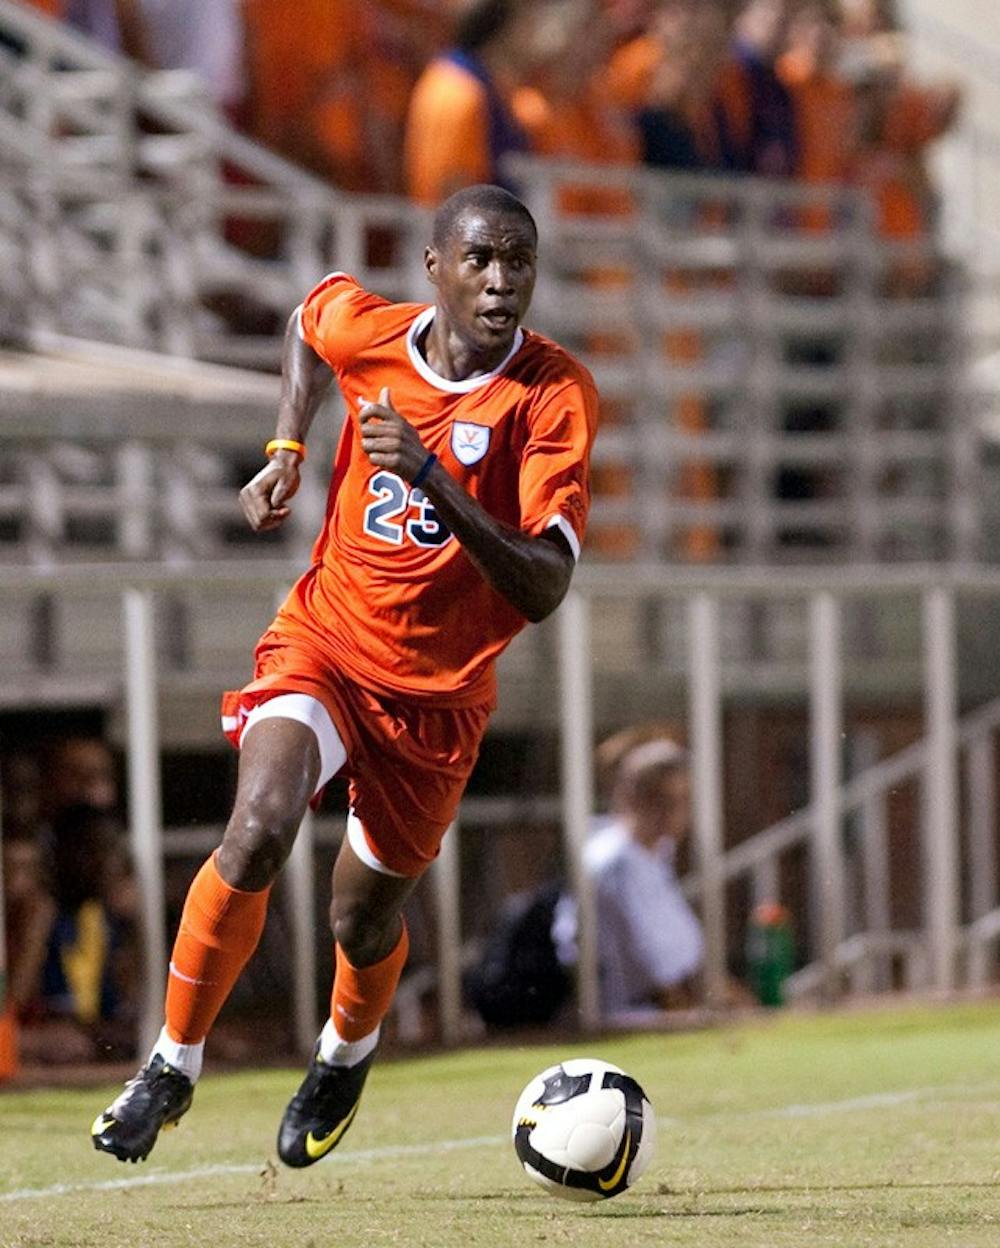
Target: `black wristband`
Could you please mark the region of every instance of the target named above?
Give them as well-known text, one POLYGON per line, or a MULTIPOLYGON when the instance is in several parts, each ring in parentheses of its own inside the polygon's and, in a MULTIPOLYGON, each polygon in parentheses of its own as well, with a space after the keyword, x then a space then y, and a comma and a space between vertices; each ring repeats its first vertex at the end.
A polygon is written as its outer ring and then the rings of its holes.
POLYGON ((437 455, 430 452, 424 462, 410 483, 413 488, 419 487, 422 484, 437 461, 437 455))

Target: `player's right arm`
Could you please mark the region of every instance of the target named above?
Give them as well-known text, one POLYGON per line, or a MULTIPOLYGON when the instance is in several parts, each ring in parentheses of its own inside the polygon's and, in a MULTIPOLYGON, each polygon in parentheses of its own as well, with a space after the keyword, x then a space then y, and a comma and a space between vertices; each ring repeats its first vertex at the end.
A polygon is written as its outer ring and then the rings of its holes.
MULTIPOLYGON (((331 383, 333 375, 328 365, 303 338, 299 329, 300 308, 296 308, 289 320, 285 333, 282 362, 282 379, 275 439, 304 443, 316 411, 331 383)), ((289 503, 299 487, 302 457, 295 450, 277 449, 268 462, 240 492, 240 502, 249 524, 256 531, 266 531, 281 525, 290 512, 289 503)))

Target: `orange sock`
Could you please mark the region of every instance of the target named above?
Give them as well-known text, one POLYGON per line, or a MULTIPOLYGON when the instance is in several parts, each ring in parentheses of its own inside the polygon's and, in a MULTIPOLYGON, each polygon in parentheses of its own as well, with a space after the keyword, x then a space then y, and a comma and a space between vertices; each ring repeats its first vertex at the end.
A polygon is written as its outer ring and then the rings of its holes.
POLYGON ((348 960, 338 945, 335 950, 336 969, 331 1000, 331 1016, 337 1033, 342 1040, 349 1042, 360 1040, 374 1031, 388 1011, 408 955, 409 941, 405 920, 399 940, 393 950, 380 962, 364 968, 356 968, 348 960))
POLYGON ((196 1044, 204 1040, 245 965, 257 946, 264 926, 270 887, 258 892, 246 892, 230 887, 219 874, 212 855, 202 866, 189 888, 171 959, 166 998, 166 1025, 169 1036, 179 1044, 196 1044))

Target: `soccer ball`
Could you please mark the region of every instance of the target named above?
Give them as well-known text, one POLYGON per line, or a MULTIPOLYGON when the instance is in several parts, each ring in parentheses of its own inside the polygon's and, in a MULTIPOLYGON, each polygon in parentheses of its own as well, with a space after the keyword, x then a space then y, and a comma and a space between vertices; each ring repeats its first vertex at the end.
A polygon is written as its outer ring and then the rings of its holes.
POLYGON ((652 1106, 639 1084, 618 1067, 595 1058, 571 1059, 545 1070, 528 1084, 519 1097, 513 1114, 512 1131, 515 1153, 529 1176, 552 1194, 572 1201, 592 1201, 616 1196, 632 1185, 648 1167, 655 1148, 656 1124, 652 1106))

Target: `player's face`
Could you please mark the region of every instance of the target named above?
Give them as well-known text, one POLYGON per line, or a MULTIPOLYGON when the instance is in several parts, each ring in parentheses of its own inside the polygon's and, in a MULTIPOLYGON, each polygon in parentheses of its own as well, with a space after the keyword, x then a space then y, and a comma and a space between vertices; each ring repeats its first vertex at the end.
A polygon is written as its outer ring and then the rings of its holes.
POLYGON ((536 277, 536 241, 529 223, 518 215, 470 210, 457 219, 446 243, 440 249, 428 248, 425 267, 437 292, 436 307, 448 330, 476 354, 501 360, 511 347, 514 335, 530 304, 536 277))

